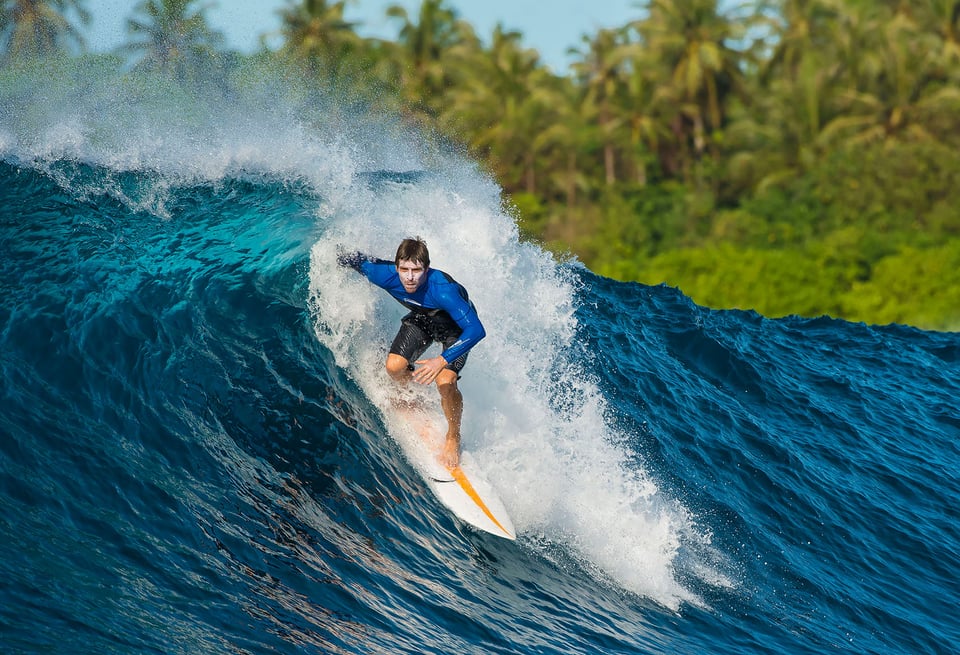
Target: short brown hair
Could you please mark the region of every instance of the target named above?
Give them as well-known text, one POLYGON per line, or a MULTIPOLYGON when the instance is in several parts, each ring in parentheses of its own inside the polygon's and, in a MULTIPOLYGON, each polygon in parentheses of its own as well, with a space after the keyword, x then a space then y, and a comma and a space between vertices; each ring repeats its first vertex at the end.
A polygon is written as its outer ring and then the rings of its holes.
POLYGON ((419 237, 403 239, 400 244, 396 254, 395 263, 398 267, 402 260, 411 261, 415 263, 419 263, 425 268, 429 268, 430 261, 429 254, 426 243, 419 237))

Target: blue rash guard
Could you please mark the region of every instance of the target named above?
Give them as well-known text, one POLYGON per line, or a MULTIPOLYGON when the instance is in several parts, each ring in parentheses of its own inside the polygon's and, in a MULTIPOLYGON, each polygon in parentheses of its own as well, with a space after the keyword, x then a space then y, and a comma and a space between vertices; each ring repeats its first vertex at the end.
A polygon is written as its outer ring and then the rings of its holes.
POLYGON ((426 278, 414 293, 408 293, 401 282, 394 262, 372 258, 360 252, 338 255, 338 265, 351 267, 364 275, 369 281, 385 290, 395 299, 413 313, 443 320, 451 320, 462 330, 456 341, 440 354, 448 363, 452 363, 465 354, 486 335, 475 308, 469 299, 466 289, 441 270, 429 268, 424 274, 426 278))

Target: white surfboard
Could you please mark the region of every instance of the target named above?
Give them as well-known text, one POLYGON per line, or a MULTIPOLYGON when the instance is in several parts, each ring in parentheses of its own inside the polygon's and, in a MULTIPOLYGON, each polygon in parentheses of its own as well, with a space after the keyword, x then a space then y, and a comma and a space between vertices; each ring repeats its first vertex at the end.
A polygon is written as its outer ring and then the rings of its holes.
POLYGON ((396 410, 401 425, 397 425, 398 441, 413 464, 424 477, 428 485, 441 502, 461 520, 476 528, 513 541, 516 537, 515 528, 503 504, 469 452, 462 452, 459 466, 451 469, 442 465, 436 458, 442 445, 443 433, 429 415, 421 410, 396 410))

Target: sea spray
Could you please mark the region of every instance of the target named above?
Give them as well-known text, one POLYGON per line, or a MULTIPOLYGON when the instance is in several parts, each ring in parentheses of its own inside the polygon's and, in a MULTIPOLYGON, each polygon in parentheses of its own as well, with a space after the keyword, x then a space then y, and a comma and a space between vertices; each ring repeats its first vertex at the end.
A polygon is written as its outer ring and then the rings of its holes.
POLYGON ((343 250, 358 250, 390 260, 401 238, 415 235, 424 238, 431 250, 431 265, 452 275, 468 289, 487 330, 487 338, 472 350, 460 384, 465 398, 462 447, 476 457, 504 500, 526 544, 561 545, 588 570, 597 571, 616 584, 676 609, 684 601, 698 602, 695 594, 678 582, 677 561, 683 539, 702 540, 686 510, 664 496, 652 479, 615 444, 624 439, 608 423, 606 403, 578 347, 575 313, 576 281, 569 267, 558 264, 538 247, 520 241, 514 224, 494 193, 476 193, 489 190, 489 182, 455 161, 448 168, 410 184, 381 183, 357 191, 346 205, 329 218, 329 227, 312 250, 310 293, 318 336, 371 399, 389 413, 390 384, 383 368, 387 348, 405 310, 353 271, 337 267, 336 254, 343 250), (475 191, 468 200, 463 189, 475 191))

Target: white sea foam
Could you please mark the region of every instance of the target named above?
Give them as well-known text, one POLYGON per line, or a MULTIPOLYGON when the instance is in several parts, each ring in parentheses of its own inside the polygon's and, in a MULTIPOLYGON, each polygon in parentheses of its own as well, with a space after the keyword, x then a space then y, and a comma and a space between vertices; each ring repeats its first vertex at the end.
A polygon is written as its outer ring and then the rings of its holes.
POLYGON ((336 267, 338 246, 391 259, 400 238, 413 235, 423 236, 431 250, 432 266, 447 272, 467 287, 487 330, 487 338, 472 351, 460 385, 465 397, 463 446, 473 454, 500 493, 513 518, 523 543, 559 545, 593 571, 624 587, 675 609, 684 601, 696 602, 696 597, 678 582, 675 568, 682 540, 695 531, 687 511, 664 496, 644 470, 626 466, 626 453, 616 445, 623 438, 608 424, 606 402, 576 350, 576 284, 571 273, 538 247, 520 242, 513 219, 501 208, 497 187, 467 164, 453 158, 436 173, 413 184, 360 188, 344 197, 343 204, 330 213, 328 231, 313 248, 311 260, 311 302, 317 318, 317 334, 374 402, 386 407, 383 359, 404 309, 353 271, 336 267))
MULTIPOLYGON (((187 90, 147 74, 64 71, 55 67, 12 76, 6 81, 12 88, 0 89, 0 157, 42 168, 53 161, 79 161, 114 172, 135 171, 160 174, 167 185, 212 182, 243 175, 266 175, 274 179, 302 181, 323 190, 328 203, 350 187, 357 172, 375 167, 406 170, 423 157, 420 140, 400 138, 396 121, 366 116, 351 120, 334 102, 320 106, 277 91, 278 82, 250 85, 224 95, 215 89, 187 90), (365 137, 355 136, 361 128, 365 137)), ((102 187, 78 190, 113 195, 128 201, 108 177, 102 187)))

